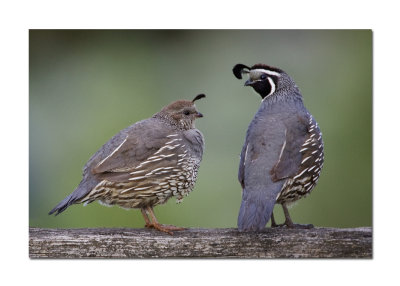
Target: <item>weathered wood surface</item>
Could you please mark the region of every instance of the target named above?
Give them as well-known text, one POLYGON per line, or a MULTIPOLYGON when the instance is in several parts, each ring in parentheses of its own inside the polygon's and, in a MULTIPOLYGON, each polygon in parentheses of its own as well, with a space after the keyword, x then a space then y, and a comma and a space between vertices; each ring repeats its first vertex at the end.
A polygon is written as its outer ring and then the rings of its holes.
POLYGON ((181 258, 185 257, 200 258, 372 258, 372 229, 368 227, 347 229, 327 228, 302 229, 268 228, 258 233, 242 233, 234 229, 190 229, 177 232, 172 236, 150 229, 128 229, 124 228, 106 229, 50 229, 30 228, 29 249, 29 257, 34 258, 181 258))

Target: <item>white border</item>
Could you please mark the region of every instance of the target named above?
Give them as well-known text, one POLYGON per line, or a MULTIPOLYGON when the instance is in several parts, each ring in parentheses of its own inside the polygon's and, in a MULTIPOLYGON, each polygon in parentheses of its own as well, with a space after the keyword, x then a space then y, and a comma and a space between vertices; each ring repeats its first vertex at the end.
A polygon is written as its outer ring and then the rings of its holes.
POLYGON ((398 67, 398 10, 396 2, 348 1, 321 2, 317 1, 286 1, 284 6, 281 2, 255 1, 248 3, 241 1, 204 1, 195 3, 172 1, 112 1, 7 1, 2 4, 1 85, 1 116, 2 132, 1 149, 4 155, 1 162, 1 171, 3 199, 1 213, 3 233, 1 237, 2 269, 2 280, 17 285, 74 285, 110 285, 147 284, 162 285, 169 284, 202 285, 210 283, 214 285, 363 285, 389 285, 398 280, 398 214, 396 205, 399 200, 399 187, 394 178, 398 177, 399 148, 398 131, 399 114, 398 67), (156 260, 78 260, 70 261, 38 260, 32 261, 28 259, 28 76, 28 32, 30 28, 253 28, 261 29, 309 28, 372 28, 374 32, 374 236, 374 260, 302 260, 298 261, 276 260, 156 260))

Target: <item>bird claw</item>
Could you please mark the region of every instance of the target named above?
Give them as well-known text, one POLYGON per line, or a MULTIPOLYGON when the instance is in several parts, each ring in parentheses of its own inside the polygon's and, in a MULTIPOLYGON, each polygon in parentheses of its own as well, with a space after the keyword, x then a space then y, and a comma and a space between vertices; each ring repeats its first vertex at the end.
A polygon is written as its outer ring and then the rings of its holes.
POLYGON ((285 227, 295 229, 310 229, 315 227, 311 224, 297 224, 293 223, 291 219, 286 205, 284 204, 282 204, 283 210, 285 215, 285 219, 284 223, 280 224, 276 224, 275 221, 273 214, 271 214, 271 227, 285 227))
POLYGON ((272 225, 271 223, 271 228, 285 227, 287 225, 285 224, 279 224, 273 223, 272 225))
POLYGON ((171 225, 156 224, 152 223, 146 223, 145 227, 148 228, 153 228, 160 231, 167 233, 171 235, 173 235, 173 232, 171 231, 176 231, 185 230, 186 228, 179 227, 171 225))
POLYGON ((274 228, 279 227, 283 227, 297 229, 310 229, 314 228, 313 224, 298 224, 290 223, 284 222, 286 223, 278 224, 272 224, 271 227, 274 228))
POLYGON ((294 224, 286 226, 289 228, 302 229, 310 229, 314 228, 313 224, 294 224))

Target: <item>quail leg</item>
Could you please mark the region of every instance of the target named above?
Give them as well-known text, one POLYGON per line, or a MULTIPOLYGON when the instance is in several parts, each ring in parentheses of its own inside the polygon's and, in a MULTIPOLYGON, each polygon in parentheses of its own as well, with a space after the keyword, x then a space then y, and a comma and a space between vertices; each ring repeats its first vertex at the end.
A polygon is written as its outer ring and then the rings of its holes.
POLYGON ((282 206, 284 213, 285 217, 285 221, 283 225, 285 225, 289 228, 299 228, 308 229, 313 228, 315 227, 311 224, 294 224, 290 217, 289 212, 286 205, 284 204, 282 204, 282 206))
POLYGON ((274 218, 273 212, 271 215, 271 228, 282 227, 286 226, 286 225, 285 223, 279 224, 277 224, 274 218))
POLYGON ((273 213, 271 215, 271 227, 275 228, 273 227, 278 227, 281 225, 277 225, 275 221, 273 213))
MULTIPOLYGON (((272 211, 271 218, 271 228, 282 227, 286 226, 286 222, 281 224, 277 224, 274 217, 273 213, 272 211)), ((290 217, 289 218, 290 220, 290 217)))
POLYGON ((152 207, 147 207, 145 211, 146 213, 150 215, 151 219, 152 222, 148 224, 146 221, 146 227, 151 228, 157 229, 157 230, 168 233, 168 234, 173 235, 173 231, 185 230, 185 228, 175 226, 171 225, 166 225, 160 224, 157 220, 153 210, 152 207))
POLYGON ((150 227, 151 223, 151 222, 145 209, 143 208, 141 208, 141 211, 144 218, 146 225, 145 223, 145 227, 150 227))

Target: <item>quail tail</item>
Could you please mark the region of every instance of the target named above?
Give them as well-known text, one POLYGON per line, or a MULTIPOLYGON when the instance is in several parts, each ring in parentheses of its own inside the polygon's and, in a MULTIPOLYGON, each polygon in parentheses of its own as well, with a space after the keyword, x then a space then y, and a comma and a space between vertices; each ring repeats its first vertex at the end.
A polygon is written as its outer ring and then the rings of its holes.
POLYGON ((277 191, 273 193, 266 193, 265 190, 257 190, 245 188, 243 191, 242 200, 238 218, 238 227, 239 231, 259 231, 264 229, 270 218, 276 201, 276 197, 280 190, 281 186, 277 186, 277 191))
POLYGON ((57 215, 64 211, 71 205, 75 203, 79 203, 77 202, 84 197, 93 186, 91 186, 92 181, 86 181, 82 180, 78 187, 69 195, 65 198, 51 210, 48 214, 50 215, 54 213, 57 215))
POLYGON ((57 215, 62 212, 73 203, 72 200, 73 202, 72 196, 73 198, 73 193, 72 193, 64 199, 47 214, 52 215, 54 212, 56 216, 57 215))

